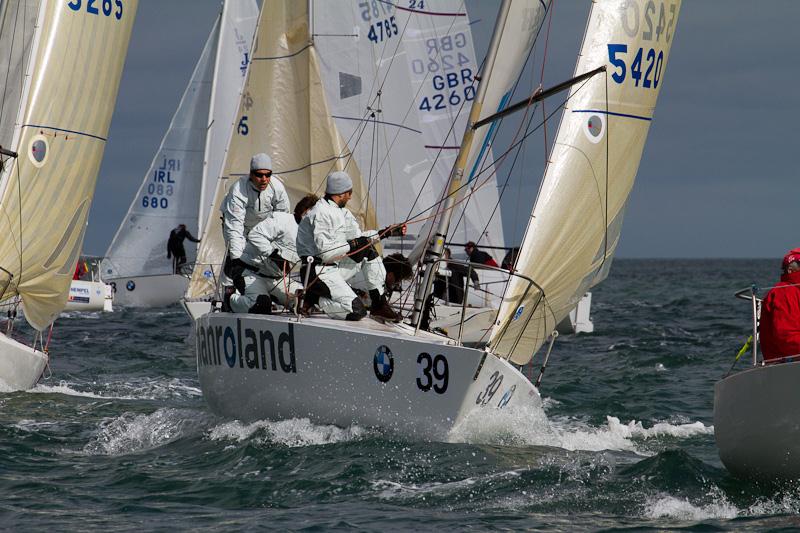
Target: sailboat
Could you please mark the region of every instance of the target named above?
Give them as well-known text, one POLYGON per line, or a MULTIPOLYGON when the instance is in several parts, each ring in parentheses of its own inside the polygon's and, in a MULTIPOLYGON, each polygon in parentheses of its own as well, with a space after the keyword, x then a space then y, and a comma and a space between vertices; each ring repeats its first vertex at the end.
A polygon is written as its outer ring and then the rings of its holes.
POLYGON ((123 306, 146 307, 163 306, 178 302, 188 286, 191 269, 191 254, 186 266, 175 265, 167 253, 167 242, 170 231, 183 223, 191 235, 201 234, 211 208, 211 200, 224 157, 224 149, 238 104, 249 58, 249 52, 258 11, 255 0, 226 0, 213 26, 191 78, 168 129, 132 203, 106 253, 102 266, 103 279, 113 287, 115 303, 123 306))
POLYGON ((0 75, 3 79, 5 104, 0 115, 0 152, 3 164, 0 179, 0 276, 0 300, 13 318, 21 304, 27 322, 35 329, 32 340, 24 340, 10 317, 0 337, 0 387, 9 390, 24 390, 35 386, 48 362, 48 343, 43 334, 65 306, 72 277, 81 248, 98 170, 100 165, 138 3, 134 0, 99 3, 76 1, 26 0, 0 3, 0 75))
MULTIPOLYGON (((660 2, 654 17, 648 0, 618 0, 593 3, 574 79, 515 104, 494 107, 484 104, 494 94, 504 95, 515 81, 508 76, 526 57, 500 54, 505 42, 521 51, 534 40, 550 2, 503 0, 466 128, 447 187, 438 204, 437 223, 427 246, 425 280, 418 284, 412 323, 385 324, 370 320, 346 322, 313 316, 206 313, 195 322, 198 375, 203 395, 214 413, 243 420, 307 417, 317 422, 377 426, 411 436, 440 440, 478 409, 533 408, 541 402, 538 389, 517 369, 531 358, 589 287, 606 277, 618 240, 625 203, 634 181, 667 62, 681 1, 660 2), (570 93, 543 182, 514 271, 486 348, 468 348, 451 338, 421 329, 419 321, 448 231, 453 210, 487 131, 502 115, 569 88, 570 93)), ((305 74, 291 80, 306 88, 301 102, 308 110, 324 105, 324 96, 314 89, 319 67, 314 38, 310 38, 308 8, 301 3, 265 1, 248 84, 255 85, 260 62, 264 71, 305 74)), ((390 9, 358 24, 356 35, 368 35, 379 23, 393 34, 392 18, 402 32, 404 19, 416 14, 383 1, 390 9)), ((326 171, 342 161, 331 142, 319 142, 314 138, 304 166, 303 176, 322 165, 326 171)), ((328 140, 342 138, 325 113, 310 113, 317 118, 315 131, 328 140)), ((283 118, 276 112, 304 114, 284 99, 259 113, 273 123, 283 118)), ((297 147, 273 137, 268 145, 279 152, 297 147)), ((363 226, 371 228, 369 211, 357 213, 363 226)), ((276 174, 299 167, 275 162, 276 174)), ((363 182, 353 196, 364 199, 363 182)), ((418 10, 434 9, 431 1, 418 10)), ((294 121, 299 129, 308 123, 294 121)))
MULTIPOLYGON (((768 480, 783 479, 795 480, 800 478, 800 433, 797 422, 797 409, 800 405, 800 398, 797 391, 797 383, 800 378, 800 361, 797 356, 792 356, 765 361, 759 351, 759 325, 761 300, 757 295, 758 290, 754 287, 737 292, 735 296, 751 301, 753 331, 746 346, 750 345, 751 364, 747 369, 729 373, 714 385, 714 424, 715 438, 721 460, 726 468, 738 476, 768 480)), ((744 347, 737 356, 737 360, 748 352, 744 347)))
POLYGON ((76 267, 76 271, 70 286, 68 299, 65 307, 65 311, 96 311, 113 312, 113 291, 111 286, 103 282, 100 272, 100 265, 102 258, 89 256, 81 256, 76 267))

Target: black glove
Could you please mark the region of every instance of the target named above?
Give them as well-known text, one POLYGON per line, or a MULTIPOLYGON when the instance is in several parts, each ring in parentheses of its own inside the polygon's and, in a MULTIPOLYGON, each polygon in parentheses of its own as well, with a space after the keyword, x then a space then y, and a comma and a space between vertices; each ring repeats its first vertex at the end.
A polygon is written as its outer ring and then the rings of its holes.
POLYGON ((360 263, 364 258, 371 259, 377 256, 377 254, 371 244, 371 240, 369 238, 361 236, 362 237, 357 237, 348 241, 349 249, 348 255, 353 262, 360 263))
POLYGON ((383 229, 379 232, 380 238, 383 239, 389 237, 403 237, 406 233, 406 228, 405 224, 395 225, 389 226, 383 229))

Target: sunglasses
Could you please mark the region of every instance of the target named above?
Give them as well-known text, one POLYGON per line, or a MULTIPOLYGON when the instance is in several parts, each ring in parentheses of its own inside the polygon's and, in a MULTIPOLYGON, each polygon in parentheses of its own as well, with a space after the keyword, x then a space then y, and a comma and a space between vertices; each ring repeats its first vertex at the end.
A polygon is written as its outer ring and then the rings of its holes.
POLYGON ((263 172, 253 172, 253 173, 256 177, 265 178, 270 178, 272 175, 272 171, 267 171, 263 172))

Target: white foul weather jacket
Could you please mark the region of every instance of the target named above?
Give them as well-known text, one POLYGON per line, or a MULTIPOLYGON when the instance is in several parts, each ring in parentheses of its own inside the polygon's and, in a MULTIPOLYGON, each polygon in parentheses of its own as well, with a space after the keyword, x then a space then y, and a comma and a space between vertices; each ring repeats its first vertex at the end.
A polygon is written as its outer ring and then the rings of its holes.
POLYGON ((277 250, 281 257, 292 264, 297 263, 300 259, 296 251, 297 225, 293 214, 282 212, 273 212, 263 220, 254 226, 248 234, 247 241, 241 257, 244 262, 259 269, 259 273, 272 278, 278 278, 284 275, 283 271, 270 259, 270 255, 277 250))
POLYGON ((223 215, 223 236, 227 245, 229 254, 232 259, 240 258, 244 249, 248 233, 254 226, 273 212, 291 212, 288 194, 280 180, 273 176, 267 188, 263 191, 259 191, 253 187, 248 176, 244 176, 231 186, 222 204, 221 211, 223 215))
POLYGON ((375 230, 362 231, 356 219, 348 209, 339 207, 334 201, 323 199, 319 200, 303 219, 299 225, 297 236, 297 252, 300 257, 312 256, 325 263, 336 263, 350 251, 347 241, 360 236, 372 238, 379 233, 375 230))

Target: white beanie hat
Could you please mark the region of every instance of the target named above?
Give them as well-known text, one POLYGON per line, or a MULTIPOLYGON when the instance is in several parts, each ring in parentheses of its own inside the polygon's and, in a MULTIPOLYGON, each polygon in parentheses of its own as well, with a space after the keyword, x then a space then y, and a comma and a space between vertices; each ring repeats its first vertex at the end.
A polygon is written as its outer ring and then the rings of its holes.
POLYGON ((326 190, 326 194, 341 194, 353 189, 353 185, 351 177, 345 171, 337 171, 327 175, 326 190))
POLYGON ((260 153, 252 156, 250 164, 250 171, 265 170, 272 170, 272 161, 269 155, 265 153, 260 153))

